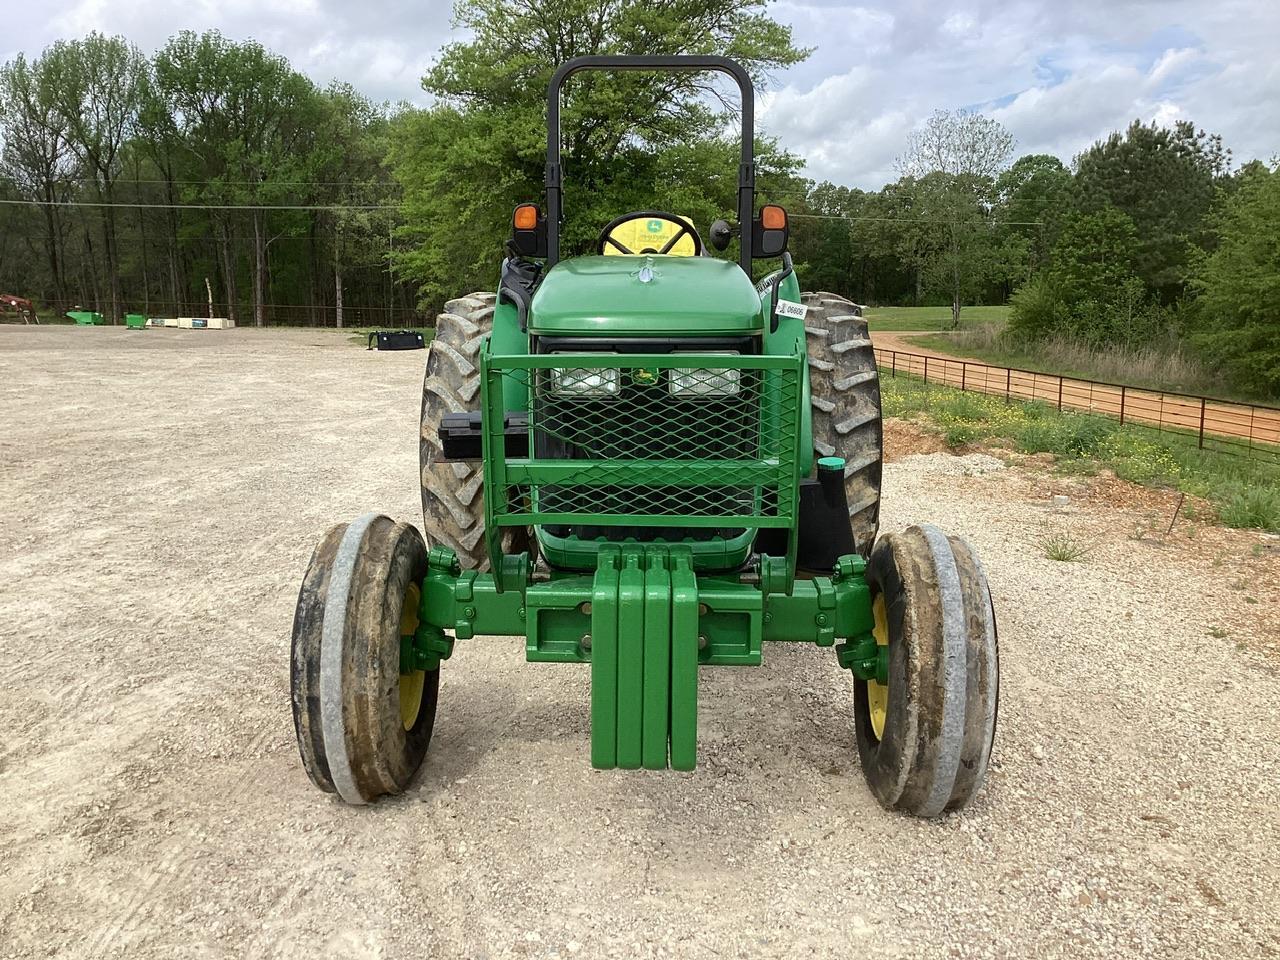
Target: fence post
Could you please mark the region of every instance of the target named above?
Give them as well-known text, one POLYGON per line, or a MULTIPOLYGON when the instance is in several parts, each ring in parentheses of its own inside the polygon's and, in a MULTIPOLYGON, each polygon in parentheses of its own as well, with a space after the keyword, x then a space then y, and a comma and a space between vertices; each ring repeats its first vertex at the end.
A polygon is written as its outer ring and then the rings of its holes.
POLYGON ((1125 406, 1127 390, 1127 386, 1121 385, 1121 391, 1120 404, 1119 421, 1122 426, 1125 422, 1125 406))
POLYGON ((1012 371, 1011 368, 1006 368, 1006 401, 1008 404, 1011 400, 1011 375, 1012 371))
POLYGON ((1063 377, 1059 375, 1059 383, 1057 403, 1057 408, 1060 413, 1063 406, 1063 377))
POLYGON ((896 350, 891 352, 891 378, 896 378, 896 357, 897 353, 896 350))
POLYGON ((1201 397, 1198 438, 1198 445, 1199 449, 1204 449, 1204 434, 1206 410, 1206 398, 1201 397))
POLYGON ((963 392, 966 388, 967 376, 967 363, 962 361, 962 376, 961 389, 963 392))
POLYGON ((926 385, 928 384, 928 358, 927 354, 924 358, 923 378, 926 385))

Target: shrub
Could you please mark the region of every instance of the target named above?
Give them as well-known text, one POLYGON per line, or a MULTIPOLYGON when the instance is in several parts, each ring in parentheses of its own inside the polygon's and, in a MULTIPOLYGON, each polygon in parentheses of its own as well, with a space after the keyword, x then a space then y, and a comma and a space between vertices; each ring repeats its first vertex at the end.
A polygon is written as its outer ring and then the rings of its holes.
POLYGON ((1239 485, 1219 497, 1218 509, 1219 519, 1227 526, 1241 528, 1257 528, 1273 532, 1280 532, 1280 488, 1273 486, 1249 486, 1239 485))
POLYGON ((1116 431, 1104 439, 1098 450, 1100 459, 1108 463, 1119 478, 1146 485, 1176 486, 1181 478, 1181 467, 1165 445, 1130 432, 1116 431))
POLYGON ((1041 538, 1040 545, 1046 558, 1061 562, 1078 562, 1084 560, 1090 549, 1088 545, 1075 539, 1065 532, 1049 533, 1041 538))
POLYGON ((1017 430, 1015 438, 1021 449, 1028 453, 1049 452, 1062 457, 1095 457, 1103 441, 1115 431, 1117 425, 1101 417, 1065 413, 1058 416, 1048 417, 1028 421, 1017 430))
POLYGON ((1037 341, 1060 331, 1065 315, 1060 297, 1052 283, 1043 275, 1036 275, 1025 282, 1011 297, 1009 318, 1006 330, 1009 337, 1016 341, 1037 341))

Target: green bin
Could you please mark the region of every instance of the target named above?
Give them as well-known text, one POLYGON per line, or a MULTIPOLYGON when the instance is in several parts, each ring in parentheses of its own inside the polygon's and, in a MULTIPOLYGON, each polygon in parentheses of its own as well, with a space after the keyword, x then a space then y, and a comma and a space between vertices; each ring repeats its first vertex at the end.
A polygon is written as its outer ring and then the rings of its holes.
POLYGON ((97 312, 87 311, 70 311, 65 315, 74 320, 77 325, 103 325, 105 321, 103 315, 97 312))
POLYGON ((148 318, 141 314, 132 313, 125 316, 125 324, 128 329, 143 329, 147 326, 148 318))

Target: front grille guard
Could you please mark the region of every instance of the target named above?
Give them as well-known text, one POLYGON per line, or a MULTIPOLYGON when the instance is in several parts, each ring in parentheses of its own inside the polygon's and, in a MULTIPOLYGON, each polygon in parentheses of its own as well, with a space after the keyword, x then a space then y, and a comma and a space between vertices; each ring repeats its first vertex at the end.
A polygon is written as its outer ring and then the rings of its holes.
MULTIPOLYGON (((798 497, 803 357, 701 354, 595 354, 498 356, 490 354, 487 343, 480 357, 486 544, 493 570, 501 569, 501 528, 549 524, 691 528, 794 528, 798 497), (528 457, 507 457, 503 442, 504 418, 515 396, 529 418, 528 457)), ((794 567, 795 540, 792 536, 787 566, 794 567)))

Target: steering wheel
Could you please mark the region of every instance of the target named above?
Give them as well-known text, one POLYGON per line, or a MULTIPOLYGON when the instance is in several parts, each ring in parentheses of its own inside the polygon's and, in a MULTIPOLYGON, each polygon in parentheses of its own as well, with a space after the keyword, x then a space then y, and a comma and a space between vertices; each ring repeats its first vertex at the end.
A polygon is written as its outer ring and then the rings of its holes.
MULTIPOLYGON (((624 214, 611 221, 603 228, 598 241, 598 253, 605 254, 607 245, 613 247, 617 252, 628 255, 643 254, 653 254, 664 255, 669 253, 683 237, 687 236, 691 238, 693 246, 693 256, 701 256, 703 251, 703 243, 695 227, 686 218, 664 211, 636 211, 624 214), (619 226, 640 219, 655 221, 662 221, 677 228, 676 233, 667 240, 660 249, 653 247, 645 247, 639 250, 630 249, 612 235, 619 226)), ((665 233, 661 228, 656 233, 665 233)))

